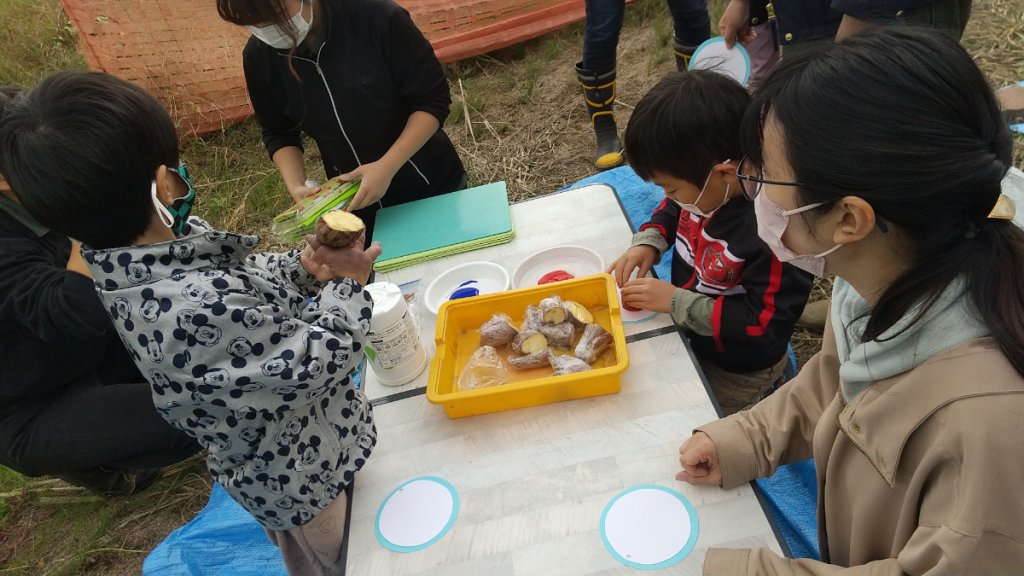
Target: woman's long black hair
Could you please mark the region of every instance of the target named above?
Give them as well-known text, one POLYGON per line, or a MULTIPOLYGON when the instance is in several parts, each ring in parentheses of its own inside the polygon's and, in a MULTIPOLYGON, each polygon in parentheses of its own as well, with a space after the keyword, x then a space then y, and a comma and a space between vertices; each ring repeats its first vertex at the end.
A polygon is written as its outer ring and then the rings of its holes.
POLYGON ((1024 374, 1024 232, 1010 221, 987 218, 1000 193, 1000 184, 1011 165, 1013 142, 989 84, 966 51, 950 37, 926 29, 889 27, 858 34, 831 47, 824 52, 783 62, 761 86, 745 116, 743 131, 744 152, 755 165, 763 163, 762 134, 768 115, 777 120, 784 135, 786 154, 796 180, 807 185, 799 190, 801 204, 830 203, 806 216, 832 208, 831 202, 849 194, 866 200, 883 220, 895 225, 911 247, 909 267, 886 289, 872 309, 862 340, 877 340, 919 304, 924 304, 913 321, 917 322, 953 281, 963 279, 969 298, 999 346, 1019 373, 1024 374))

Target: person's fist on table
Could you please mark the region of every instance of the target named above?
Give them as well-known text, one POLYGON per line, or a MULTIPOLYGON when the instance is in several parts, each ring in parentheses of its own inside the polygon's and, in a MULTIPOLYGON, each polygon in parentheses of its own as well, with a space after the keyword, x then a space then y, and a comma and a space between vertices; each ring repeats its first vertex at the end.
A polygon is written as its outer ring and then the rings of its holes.
POLYGON ((717 486, 721 485, 722 479, 716 445, 705 433, 698 431, 691 436, 679 449, 680 456, 679 460, 682 470, 676 474, 675 479, 697 485, 708 485, 717 486))

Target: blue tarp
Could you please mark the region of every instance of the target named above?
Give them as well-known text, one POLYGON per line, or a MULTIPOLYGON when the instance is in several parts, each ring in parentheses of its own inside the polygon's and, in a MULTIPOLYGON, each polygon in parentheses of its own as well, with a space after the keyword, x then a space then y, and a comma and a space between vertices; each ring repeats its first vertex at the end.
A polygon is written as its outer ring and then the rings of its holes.
MULTIPOLYGON (((282 576, 286 573, 277 549, 269 541, 259 524, 218 485, 215 485, 208 504, 192 521, 170 534, 146 559, 143 566, 143 576, 282 576)), ((818 558, 815 524, 816 483, 813 462, 807 461, 781 467, 773 478, 758 481, 781 534, 794 556, 798 558, 818 558)), ((574 184, 571 188, 598 183, 608 184, 615 189, 634 230, 648 219, 652 211, 664 197, 661 189, 640 179, 630 168, 624 167, 594 175, 574 184)), ((666 254, 662 262, 655 267, 658 277, 670 278, 670 254, 666 254)))
POLYGON ((171 533, 146 559, 143 565, 143 576, 285 576, 286 572, 279 551, 269 540, 263 529, 252 516, 233 500, 220 485, 215 484, 209 502, 191 522, 171 533))

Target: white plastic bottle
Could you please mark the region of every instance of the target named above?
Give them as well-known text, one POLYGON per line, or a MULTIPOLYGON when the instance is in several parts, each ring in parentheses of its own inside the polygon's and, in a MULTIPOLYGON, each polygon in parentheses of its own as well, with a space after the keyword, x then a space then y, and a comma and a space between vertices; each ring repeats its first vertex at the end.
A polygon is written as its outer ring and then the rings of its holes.
POLYGON ((366 286, 374 302, 370 327, 365 353, 371 367, 379 382, 386 386, 398 386, 413 380, 423 371, 427 363, 426 354, 404 297, 397 285, 386 282, 377 282, 366 286))

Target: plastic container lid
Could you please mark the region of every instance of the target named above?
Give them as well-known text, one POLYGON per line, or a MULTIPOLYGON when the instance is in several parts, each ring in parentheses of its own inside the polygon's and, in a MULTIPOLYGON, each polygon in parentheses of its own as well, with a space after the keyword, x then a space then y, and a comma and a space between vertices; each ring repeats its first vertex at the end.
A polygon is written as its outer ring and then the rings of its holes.
POLYGON ((387 386, 396 386, 407 383, 418 376, 426 366, 427 359, 415 325, 409 314, 409 310, 401 290, 397 285, 387 282, 369 283, 365 288, 373 300, 372 316, 365 350, 370 366, 380 383, 387 386))
POLYGON ((317 219, 323 214, 331 210, 344 209, 359 190, 359 182, 350 182, 328 181, 318 193, 305 199, 299 204, 281 213, 273 219, 271 231, 282 240, 288 242, 298 242, 306 235, 314 232, 317 219))

